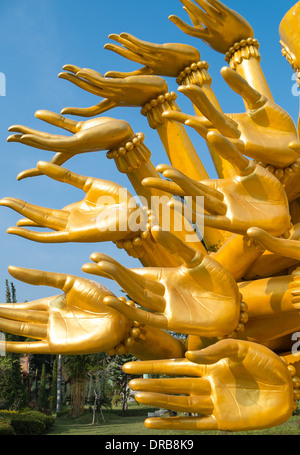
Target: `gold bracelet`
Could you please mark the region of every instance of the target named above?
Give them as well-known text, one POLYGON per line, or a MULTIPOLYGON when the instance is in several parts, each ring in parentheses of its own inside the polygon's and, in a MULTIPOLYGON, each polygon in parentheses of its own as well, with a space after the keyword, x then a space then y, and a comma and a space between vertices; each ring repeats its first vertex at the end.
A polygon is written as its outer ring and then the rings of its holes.
POLYGON ((177 99, 177 95, 174 91, 163 95, 161 95, 157 98, 152 100, 144 105, 140 113, 146 117, 147 117, 149 125, 152 129, 155 129, 166 121, 162 116, 163 112, 172 110, 181 112, 179 106, 175 102, 177 99))
POLYGON ((296 374, 296 370, 292 363, 289 363, 289 359, 283 356, 280 356, 280 357, 287 367, 291 375, 292 379, 293 386, 294 392, 294 403, 293 410, 296 411, 298 407, 297 401, 300 400, 300 379, 296 374))
POLYGON ((191 84, 201 86, 205 83, 211 85, 212 79, 208 72, 209 64, 205 61, 200 61, 196 63, 193 63, 182 71, 180 73, 177 78, 176 82, 180 85, 187 85, 191 84))
POLYGON ((249 38, 248 39, 244 39, 239 42, 234 44, 228 51, 225 55, 225 61, 230 64, 230 67, 235 70, 238 64, 241 64, 244 59, 248 60, 251 58, 257 58, 260 62, 261 58, 259 51, 260 44, 257 39, 249 38))
MULTIPOLYGON (((136 321, 131 321, 131 327, 127 337, 113 349, 107 352, 108 355, 122 355, 126 354, 127 356, 130 351, 130 348, 136 343, 141 343, 145 341, 146 337, 145 338, 146 332, 144 329, 145 325, 141 324, 136 321)), ((136 306, 135 302, 128 300, 122 296, 118 298, 120 301, 125 303, 130 306, 135 308, 136 306)))
POLYGON ((283 42, 284 41, 280 41, 282 48, 281 52, 291 66, 294 71, 297 75, 297 79, 299 79, 299 74, 300 72, 298 67, 296 66, 295 61, 295 57, 286 46, 283 42))
POLYGON ((131 172, 135 169, 139 169, 142 164, 149 161, 151 157, 151 153, 149 149, 143 144, 145 137, 144 133, 137 133, 132 140, 121 146, 118 149, 109 151, 107 153, 107 158, 115 160, 118 170, 122 173, 127 173, 131 172))
POLYGON ((152 237, 151 230, 153 226, 158 224, 158 222, 154 212, 146 207, 143 207, 143 209, 147 215, 147 222, 144 230, 138 233, 137 235, 130 239, 124 240, 120 240, 115 242, 116 246, 120 249, 124 249, 127 253, 130 256, 137 259, 141 259, 146 253, 153 254, 153 247, 152 243, 155 242, 154 238, 152 237))
POLYGON ((248 305, 243 301, 243 296, 240 292, 240 315, 239 322, 235 330, 230 334, 222 337, 218 337, 218 340, 229 339, 234 339, 238 338, 239 333, 243 333, 245 329, 245 325, 248 321, 249 318, 247 313, 248 309, 248 305))
POLYGON ((261 162, 255 161, 256 163, 267 170, 272 174, 279 180, 282 185, 286 185, 290 179, 295 173, 299 172, 300 166, 300 159, 299 157, 296 161, 287 167, 282 169, 281 168, 277 168, 272 165, 261 162))

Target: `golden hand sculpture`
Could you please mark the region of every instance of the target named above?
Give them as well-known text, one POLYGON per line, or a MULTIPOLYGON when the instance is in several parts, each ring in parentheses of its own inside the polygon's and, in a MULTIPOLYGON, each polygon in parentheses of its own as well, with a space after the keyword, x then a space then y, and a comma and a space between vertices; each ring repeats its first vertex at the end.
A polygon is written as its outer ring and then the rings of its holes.
MULTIPOLYGON (((56 135, 39 131, 20 125, 15 125, 10 127, 8 131, 16 133, 9 136, 7 142, 18 142, 39 149, 55 152, 55 157, 49 162, 57 165, 61 165, 77 154, 108 150, 117 148, 134 137, 134 134, 130 126, 126 121, 103 117, 79 122, 68 119, 58 114, 48 111, 41 110, 36 112, 36 117, 48 123, 68 131, 72 133, 72 136, 62 135, 56 135)), ((38 175, 42 175, 41 170, 35 168, 21 173, 18 177, 19 180, 29 177, 38 175)))
POLYGON ((145 421, 146 426, 153 429, 208 430, 241 431, 272 427, 284 422, 292 415, 294 402, 292 378, 284 362, 272 351, 258 344, 230 339, 221 341, 203 350, 186 353, 186 359, 167 360, 152 362, 130 362, 123 367, 125 372, 129 374, 157 374, 171 376, 171 378, 155 379, 136 379, 130 382, 130 387, 135 391, 139 391, 135 397, 137 402, 179 412, 200 414, 199 416, 187 417, 182 416, 170 418, 150 418, 145 421), (176 376, 185 376, 181 378, 176 376))
POLYGON ((37 166, 39 170, 52 179, 74 186, 84 191, 85 195, 83 200, 69 205, 61 210, 52 209, 36 206, 15 198, 5 198, 0 201, 0 205, 9 207, 27 218, 24 220, 20 220, 17 227, 8 228, 8 233, 18 235, 27 239, 43 243, 88 242, 98 242, 126 240, 137 234, 130 229, 130 216, 135 212, 135 219, 138 219, 137 210, 141 219, 139 226, 139 231, 145 231, 148 220, 147 214, 137 207, 134 199, 127 190, 119 185, 109 181, 83 176, 72 172, 59 166, 45 162, 39 162, 37 166), (51 232, 39 232, 23 229, 23 226, 33 226, 51 229, 51 232))
POLYGON ((188 35, 199 38, 216 51, 225 54, 235 43, 248 38, 253 38, 254 33, 249 23, 240 15, 223 4, 218 0, 180 0, 189 16, 193 25, 189 25, 176 16, 173 15, 168 18, 181 30, 188 35))
MULTIPOLYGON (((33 285, 40 285, 53 287, 63 291, 63 295, 40 299, 36 301, 19 304, 0 304, 0 330, 39 341, 11 342, 5 342, 5 352, 36 354, 54 354, 79 355, 106 352, 111 355, 119 355, 131 353, 141 360, 168 358, 184 355, 184 346, 180 341, 164 331, 152 327, 142 326, 136 321, 131 321, 116 311, 108 307, 104 302, 105 297, 114 295, 111 291, 96 282, 69 275, 13 267, 9 267, 9 271, 14 278, 33 285)), ((128 301, 123 297, 119 298, 124 304, 135 306, 134 302, 128 301)))
MULTIPOLYGON (((191 208, 194 215, 192 219, 193 222, 202 217, 206 226, 220 229, 239 234, 246 234, 247 230, 254 226, 264 228, 271 234, 277 236, 284 235, 290 226, 290 218, 287 199, 284 189, 278 180, 265 169, 246 158, 237 149, 228 139, 215 132, 209 132, 206 140, 211 143, 225 159, 229 161, 236 169, 236 176, 232 178, 213 180, 205 180, 198 182, 187 177, 179 171, 167 165, 161 165, 156 168, 163 176, 171 181, 163 182, 159 179, 154 178, 144 179, 144 185, 163 189, 175 195, 183 196, 204 197, 204 207, 210 214, 203 214, 202 206, 197 206, 197 201, 194 200, 191 208)), ((182 211, 183 204, 178 201, 173 201, 173 205, 182 211)))
POLYGON ((172 254, 180 257, 184 264, 177 268, 159 268, 127 269, 108 256, 95 252, 90 259, 96 263, 83 265, 83 271, 115 280, 126 292, 135 301, 151 312, 129 307, 115 298, 106 299, 105 303, 114 308, 129 318, 148 325, 187 334, 196 334, 206 336, 223 336, 231 334, 237 327, 239 323, 241 304, 241 298, 235 281, 229 272, 213 259, 189 247, 175 236, 158 228, 154 227, 151 232, 156 241, 172 254))
POLYGON ((66 72, 59 73, 60 78, 68 80, 80 88, 105 99, 93 107, 85 108, 64 108, 61 113, 63 114, 78 115, 85 117, 91 117, 102 114, 118 106, 131 106, 135 107, 139 106, 143 106, 148 102, 168 92, 168 86, 164 79, 160 77, 152 75, 148 75, 131 76, 115 78, 108 78, 103 76, 99 73, 91 69, 80 68, 73 65, 67 65, 63 67, 66 72))
POLYGON ((130 329, 129 320, 113 309, 104 304, 104 298, 113 295, 110 291, 96 282, 69 275, 32 270, 15 267, 10 267, 9 272, 16 279, 34 285, 50 286, 62 290, 63 294, 58 296, 41 299, 37 301, 20 304, 0 305, 0 328, 4 331, 39 341, 33 342, 25 342, 7 343, 7 348, 9 352, 44 354, 74 354, 78 355, 102 352, 112 349, 128 336, 130 329))
POLYGON ((144 65, 144 67, 131 73, 125 73, 113 71, 106 73, 105 77, 122 77, 144 75, 154 75, 170 77, 177 77, 182 70, 192 64, 200 60, 200 54, 198 50, 189 45, 173 43, 159 44, 150 43, 139 39, 128 33, 121 33, 120 35, 112 34, 108 37, 121 45, 119 46, 110 43, 105 45, 105 49, 110 50, 128 59, 140 64, 144 65))
POLYGON ((283 109, 251 87, 237 72, 225 66, 221 71, 223 77, 231 89, 241 96, 245 102, 247 109, 245 113, 231 114, 225 114, 219 111, 214 107, 200 87, 193 85, 179 87, 179 91, 185 94, 202 113, 206 117, 197 117, 174 112, 164 113, 164 117, 181 122, 192 127, 205 138, 207 130, 217 130, 238 145, 240 151, 246 155, 258 161, 279 169, 277 173, 279 178, 283 177, 283 170, 294 164, 299 157, 300 145, 297 134, 297 129, 291 117, 283 109))

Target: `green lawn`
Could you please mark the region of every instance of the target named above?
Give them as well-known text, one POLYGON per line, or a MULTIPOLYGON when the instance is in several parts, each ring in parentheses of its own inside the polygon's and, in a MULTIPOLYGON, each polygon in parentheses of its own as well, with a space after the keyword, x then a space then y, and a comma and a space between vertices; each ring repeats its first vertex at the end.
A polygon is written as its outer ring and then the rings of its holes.
POLYGON ((84 415, 76 419, 71 419, 67 413, 57 419, 49 435, 83 435, 81 436, 90 435, 122 436, 131 435, 138 436, 142 435, 146 436, 157 435, 171 436, 172 435, 194 435, 198 434, 209 435, 221 435, 228 434, 232 435, 236 434, 243 435, 300 435, 300 415, 295 415, 286 423, 278 427, 262 431, 258 431, 239 433, 211 432, 192 432, 168 431, 148 430, 144 425, 144 421, 147 416, 132 416, 122 417, 111 412, 104 412, 105 424, 101 420, 99 424, 92 426, 92 414, 87 411, 84 415))

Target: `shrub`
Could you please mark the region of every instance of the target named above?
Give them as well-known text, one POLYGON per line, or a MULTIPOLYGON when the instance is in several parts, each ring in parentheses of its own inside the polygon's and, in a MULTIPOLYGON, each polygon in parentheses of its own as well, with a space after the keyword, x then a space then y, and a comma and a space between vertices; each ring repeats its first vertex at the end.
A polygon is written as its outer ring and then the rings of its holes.
POLYGON ((0 411, 0 417, 8 422, 14 431, 16 435, 37 435, 45 433, 52 425, 54 423, 54 419, 52 416, 46 415, 38 411, 29 410, 29 411, 18 412, 14 411, 0 411))
POLYGON ((11 420, 4 417, 0 417, 0 436, 9 435, 15 435, 16 433, 14 429, 11 425, 11 420))

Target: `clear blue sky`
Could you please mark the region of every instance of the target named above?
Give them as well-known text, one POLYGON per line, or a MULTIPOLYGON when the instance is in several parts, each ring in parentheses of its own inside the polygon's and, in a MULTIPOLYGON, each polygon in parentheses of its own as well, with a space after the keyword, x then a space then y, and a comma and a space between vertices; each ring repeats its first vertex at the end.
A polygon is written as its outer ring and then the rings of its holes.
MULTIPOLYGON (((58 112, 65 107, 89 107, 100 100, 65 81, 57 78, 62 66, 69 63, 94 69, 103 74, 110 70, 131 71, 139 66, 103 49, 110 33, 129 32, 142 39, 153 42, 180 42, 192 45, 200 50, 202 59, 210 62, 210 71, 214 80, 214 89, 225 112, 236 112, 244 110, 244 105, 238 97, 230 92, 220 75, 220 68, 225 65, 223 56, 214 52, 199 40, 185 35, 168 20, 170 13, 188 19, 179 0, 146 1, 142 0, 87 0, 83 2, 76 0, 16 0, 12 2, 0 0, 1 11, 0 22, 1 37, 0 44, 0 71, 6 75, 7 96, 0 98, 1 187, 0 197, 16 197, 38 205, 59 208, 81 199, 82 193, 78 190, 42 177, 17 182, 16 177, 20 171, 34 167, 39 160, 48 160, 54 155, 50 152, 39 151, 20 144, 6 143, 8 126, 20 124, 51 132, 61 132, 34 118, 35 110, 44 109, 58 112)), ((11 279, 7 271, 7 266, 12 265, 89 277, 81 272, 81 265, 89 261, 89 255, 96 250, 111 255, 127 266, 139 266, 138 262, 130 259, 112 244, 87 244, 43 245, 6 234, 6 228, 15 225, 20 216, 8 208, 0 207, 0 302, 5 298, 5 278, 11 279)), ((254 0, 247 2, 228 0, 227 5, 242 14, 250 22, 261 45, 262 66, 276 101, 290 113, 297 123, 300 101, 292 94, 292 70, 282 56, 279 42, 278 27, 282 17, 295 1, 287 0, 279 2, 254 0)), ((126 177, 118 173, 113 162, 107 160, 103 152, 77 157, 66 164, 68 168, 81 174, 116 181, 132 190, 126 177)), ((136 132, 143 131, 146 135, 146 143, 153 153, 152 161, 155 165, 168 162, 156 132, 150 129, 137 108, 111 110, 110 116, 127 120, 136 132)), ((57 294, 55 290, 48 288, 37 288, 14 281, 19 302, 57 294)), ((208 153, 202 142, 188 130, 211 176, 215 176, 208 153)), ((183 95, 179 95, 178 103, 184 111, 194 113, 183 95)), ((105 285, 110 285, 111 289, 118 293, 119 287, 105 280, 100 281, 105 285)), ((170 90, 177 90, 176 80, 168 80, 170 90)))

